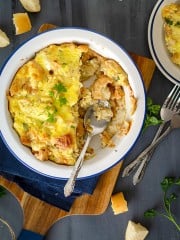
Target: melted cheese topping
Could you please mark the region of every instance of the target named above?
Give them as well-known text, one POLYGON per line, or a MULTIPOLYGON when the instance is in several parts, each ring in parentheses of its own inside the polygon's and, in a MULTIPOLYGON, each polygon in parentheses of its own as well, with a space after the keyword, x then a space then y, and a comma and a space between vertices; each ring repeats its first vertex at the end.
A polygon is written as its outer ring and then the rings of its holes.
MULTIPOLYGON (((94 52, 86 45, 80 45, 72 43, 65 43, 60 45, 51 45, 36 53, 35 57, 22 66, 17 72, 11 84, 8 95, 9 109, 13 119, 13 125, 19 136, 21 143, 29 147, 36 158, 43 161, 50 160, 60 164, 73 165, 79 155, 84 143, 85 130, 83 124, 84 115, 88 107, 96 103, 100 100, 105 100, 109 101, 111 108, 97 108, 97 117, 103 119, 112 118, 107 128, 101 135, 101 142, 103 147, 108 146, 115 146, 111 139, 115 134, 124 135, 128 133, 131 123, 129 116, 134 113, 127 114, 129 104, 135 111, 136 105, 136 99, 129 84, 127 75, 118 63, 113 60, 107 59, 94 52), (85 87, 84 83, 89 77, 93 77, 93 82, 89 87, 85 87), (129 89, 129 101, 127 105, 125 97, 125 88, 129 89)), ((95 153, 90 148, 86 154, 91 156, 95 153)))
POLYGON ((52 45, 37 53, 34 59, 28 62, 19 69, 14 79, 10 89, 9 103, 9 107, 14 119, 14 127, 20 136, 22 143, 31 147, 34 154, 42 160, 48 160, 48 159, 67 164, 74 164, 74 158, 73 153, 76 152, 76 132, 78 113, 77 109, 75 106, 78 100, 81 86, 80 80, 80 58, 83 50, 72 44, 65 44, 60 46, 52 45), (58 151, 61 147, 64 151, 58 151))

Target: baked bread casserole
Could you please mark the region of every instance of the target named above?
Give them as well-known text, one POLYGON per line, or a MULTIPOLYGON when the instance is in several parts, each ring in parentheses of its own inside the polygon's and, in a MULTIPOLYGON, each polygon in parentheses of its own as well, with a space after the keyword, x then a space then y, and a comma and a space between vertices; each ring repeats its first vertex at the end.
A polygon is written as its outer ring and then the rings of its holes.
POLYGON ((172 62, 180 66, 180 3, 170 3, 172 4, 165 5, 162 10, 162 15, 164 22, 164 31, 165 43, 168 50, 169 51, 172 62))
MULTIPOLYGON (((38 159, 42 161, 50 160, 59 164, 74 165, 79 155, 84 143, 85 129, 84 130, 83 120, 85 112, 92 104, 96 105, 99 100, 107 100, 110 104, 110 109, 105 108, 97 109, 97 117, 102 118, 111 117, 111 120, 104 132, 100 135, 100 139, 102 147, 111 147, 115 146, 112 136, 119 135, 119 137, 127 134, 131 126, 137 100, 129 83, 127 74, 123 69, 116 61, 104 57, 99 54, 86 45, 75 43, 63 43, 58 45, 54 44, 50 45, 36 53, 34 57, 24 64, 16 73, 12 81, 7 94, 9 109, 13 122, 13 126, 19 136, 21 143, 31 149, 33 155, 38 159)), ((85 157, 91 157, 95 154, 93 149, 89 148, 85 157)))

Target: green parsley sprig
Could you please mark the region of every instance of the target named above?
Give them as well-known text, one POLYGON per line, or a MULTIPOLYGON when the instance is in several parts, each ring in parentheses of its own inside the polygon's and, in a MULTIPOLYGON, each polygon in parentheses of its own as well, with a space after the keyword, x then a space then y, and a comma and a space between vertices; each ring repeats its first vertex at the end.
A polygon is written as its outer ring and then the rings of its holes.
MULTIPOLYGON (((64 92, 65 94, 67 92, 67 88, 63 85, 64 84, 60 82, 56 84, 55 84, 51 90, 50 92, 49 90, 49 96, 52 97, 53 101, 57 102, 61 108, 64 105, 66 105, 68 101, 67 100, 65 96, 64 97, 64 92)), ((54 106, 53 105, 51 109, 51 107, 47 107, 47 109, 45 109, 49 112, 47 112, 48 116, 47 121, 48 122, 52 123, 56 121, 56 117, 57 109, 53 107, 56 107, 54 106)))
POLYGON ((173 20, 169 18, 165 18, 166 25, 167 24, 171 26, 172 25, 173 26, 180 27, 180 21, 173 21, 173 20))
POLYGON ((0 197, 1 197, 6 194, 6 189, 2 186, 0 186, 0 197))
POLYGON ((54 91, 56 91, 56 94, 55 99, 58 100, 58 101, 61 107, 62 106, 64 105, 67 104, 67 100, 64 96, 63 93, 67 92, 67 88, 61 83, 57 83, 53 88, 54 91))
POLYGON ((59 93, 67 92, 67 88, 60 82, 56 84, 55 84, 53 89, 57 91, 59 93))
POLYGON ((153 217, 159 215, 166 218, 175 225, 176 229, 180 232, 180 224, 177 223, 176 220, 171 211, 171 205, 173 201, 177 199, 177 195, 174 193, 172 193, 168 194, 169 191, 171 187, 175 185, 180 187, 180 177, 178 178, 169 177, 165 177, 161 183, 161 187, 164 194, 163 197, 163 205, 165 213, 158 212, 157 210, 153 209, 147 210, 144 214, 145 217, 153 217))
POLYGON ((161 106, 157 104, 154 104, 151 98, 149 96, 147 99, 147 109, 146 116, 143 129, 144 130, 148 128, 150 126, 158 125, 162 123, 163 122, 160 117, 160 112, 161 106))

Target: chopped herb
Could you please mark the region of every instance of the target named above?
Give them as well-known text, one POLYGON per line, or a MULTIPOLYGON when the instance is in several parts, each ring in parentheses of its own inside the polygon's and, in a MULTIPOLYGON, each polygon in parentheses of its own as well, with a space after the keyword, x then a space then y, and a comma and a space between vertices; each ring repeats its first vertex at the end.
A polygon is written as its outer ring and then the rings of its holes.
POLYGON ((23 123, 23 127, 25 131, 28 131, 29 129, 29 127, 27 123, 23 123))
POLYGON ((175 24, 175 26, 180 27, 180 21, 177 21, 175 24))
POLYGON ((46 106, 46 110, 48 111, 52 108, 49 106, 50 105, 46 106))
POLYGON ((53 91, 49 91, 49 96, 53 97, 54 96, 54 92, 53 91))
POLYGON ((62 83, 58 83, 54 86, 54 90, 55 90, 59 93, 66 92, 67 90, 67 89, 62 83))
POLYGON ((180 224, 177 223, 174 216, 173 215, 171 211, 171 205, 173 201, 177 199, 177 197, 175 193, 172 193, 168 195, 168 191, 169 191, 171 187, 175 185, 180 187, 180 177, 176 179, 177 178, 169 177, 165 177, 161 183, 161 188, 164 194, 163 199, 163 204, 165 212, 166 213, 162 213, 157 211, 153 209, 147 210, 144 214, 145 217, 153 217, 159 215, 166 218, 175 225, 176 229, 180 232, 180 224))
POLYGON ((167 18, 165 18, 165 22, 169 25, 173 25, 173 21, 171 19, 167 18))
POLYGON ((60 97, 59 100, 60 106, 62 106, 66 104, 67 103, 67 99, 64 97, 60 97))
POLYGON ((0 186, 0 197, 1 197, 6 194, 6 189, 2 186, 0 186))
POLYGON ((120 79, 119 74, 117 77, 116 75, 115 81, 119 81, 120 79))
POLYGON ((149 96, 147 99, 147 110, 144 126, 144 130, 148 127, 153 125, 157 125, 162 123, 163 122, 160 117, 160 112, 161 106, 153 103, 152 99, 149 96))
POLYGON ((55 122, 55 114, 53 113, 48 113, 47 123, 48 122, 52 123, 55 122))
POLYGON ((48 122, 52 123, 56 121, 56 117, 57 109, 54 109, 53 113, 52 110, 50 113, 50 107, 47 107, 48 112, 48 116, 47 121, 48 122))
POLYGON ((71 125, 71 128, 75 129, 75 126, 71 125))
MULTIPOLYGON (((51 91, 49 91, 49 95, 57 102, 59 102, 60 106, 61 106, 65 105, 68 101, 67 100, 64 96, 64 93, 67 92, 67 88, 61 83, 57 83, 57 85, 56 83, 51 91)), ((50 116, 51 114, 49 115, 50 119, 52 119, 53 116, 50 116)))

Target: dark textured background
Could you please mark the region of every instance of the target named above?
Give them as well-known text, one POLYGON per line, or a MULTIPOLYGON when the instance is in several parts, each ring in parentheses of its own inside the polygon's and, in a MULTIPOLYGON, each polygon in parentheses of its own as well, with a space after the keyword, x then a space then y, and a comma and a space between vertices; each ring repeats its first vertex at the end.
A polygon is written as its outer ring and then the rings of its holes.
MULTIPOLYGON (((41 0, 42 9, 40 13, 29 13, 33 27, 32 31, 18 36, 14 36, 14 27, 12 23, 12 13, 20 12, 24 11, 18 0, 0 0, 0 28, 5 31, 11 40, 11 45, 5 48, 0 49, 0 66, 18 45, 28 38, 36 34, 39 27, 42 23, 50 23, 58 25, 62 27, 82 27, 97 31, 112 39, 118 43, 128 51, 147 57, 151 57, 148 47, 147 34, 148 21, 152 10, 156 0, 63 0, 41 0)), ((157 217, 152 220, 148 220, 143 217, 144 210, 154 207, 161 209, 162 195, 160 183, 165 176, 180 176, 180 130, 174 130, 161 144, 156 150, 146 172, 145 176, 140 184, 135 187, 132 184, 132 177, 123 179, 119 176, 114 192, 123 191, 128 202, 129 212, 114 216, 110 205, 105 213, 100 216, 71 216, 60 220, 58 228, 58 235, 47 239, 77 240, 81 239, 108 240, 124 239, 124 235, 128 220, 138 221, 148 228, 150 232, 146 240, 179 240, 180 238, 175 228, 168 220, 161 217, 157 217)), ((157 103, 161 104, 170 90, 174 85, 169 81, 156 69, 148 94, 157 103)), ((140 151, 145 146, 150 142, 155 132, 156 127, 151 127, 143 134, 132 151, 130 152, 125 161, 125 165, 132 160, 140 151)), ((180 201, 178 200, 173 204, 172 210, 180 224, 180 201)))

